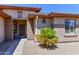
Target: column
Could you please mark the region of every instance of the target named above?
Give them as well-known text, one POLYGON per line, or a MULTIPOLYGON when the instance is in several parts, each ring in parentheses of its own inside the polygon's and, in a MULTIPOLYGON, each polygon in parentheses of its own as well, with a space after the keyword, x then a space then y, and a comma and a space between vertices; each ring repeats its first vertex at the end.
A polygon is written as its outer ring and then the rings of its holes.
POLYGON ((35 22, 34 26, 35 24, 35 35, 38 34, 38 29, 37 24, 38 16, 36 16, 35 22))
POLYGON ((32 28, 30 22, 31 21, 33 20, 27 19, 27 39, 33 39, 34 37, 32 30, 32 28))

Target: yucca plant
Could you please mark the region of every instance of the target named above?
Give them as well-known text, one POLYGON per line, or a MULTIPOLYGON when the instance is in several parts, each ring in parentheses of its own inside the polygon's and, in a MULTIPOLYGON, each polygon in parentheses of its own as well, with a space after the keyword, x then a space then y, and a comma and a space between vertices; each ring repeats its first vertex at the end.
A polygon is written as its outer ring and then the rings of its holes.
POLYGON ((53 46, 55 46, 57 44, 58 40, 57 36, 56 35, 56 31, 55 33, 54 29, 50 28, 41 28, 40 30, 40 34, 39 34, 35 37, 37 37, 37 42, 41 43, 39 44, 44 46, 46 47, 53 46))

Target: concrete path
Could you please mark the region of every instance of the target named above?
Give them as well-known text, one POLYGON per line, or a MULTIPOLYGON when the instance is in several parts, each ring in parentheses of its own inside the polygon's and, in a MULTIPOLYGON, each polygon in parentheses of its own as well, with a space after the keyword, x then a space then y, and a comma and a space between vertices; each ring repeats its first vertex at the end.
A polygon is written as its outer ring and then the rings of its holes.
POLYGON ((60 43, 56 44, 58 45, 58 48, 50 50, 43 48, 39 47, 33 40, 27 40, 24 44, 22 52, 22 55, 78 55, 79 53, 79 42, 75 42, 67 43, 60 43))
POLYGON ((24 42, 27 41, 27 38, 22 38, 17 46, 17 47, 14 52, 13 55, 21 55, 22 54, 22 50, 24 45, 24 42))
POLYGON ((0 55, 12 55, 14 51, 20 40, 11 40, 13 41, 8 41, 0 44, 0 55))

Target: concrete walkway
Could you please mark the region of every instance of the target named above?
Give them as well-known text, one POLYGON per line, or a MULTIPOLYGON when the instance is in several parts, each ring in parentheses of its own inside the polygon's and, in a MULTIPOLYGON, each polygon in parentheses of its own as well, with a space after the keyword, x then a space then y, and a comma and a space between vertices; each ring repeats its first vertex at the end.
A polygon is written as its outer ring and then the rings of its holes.
POLYGON ((28 41, 24 42, 23 50, 22 51, 22 55, 79 55, 79 42, 75 42, 65 43, 60 43, 56 44, 58 45, 58 48, 50 50, 43 48, 39 47, 33 40, 26 40, 28 41))
POLYGON ((20 40, 11 40, 13 41, 8 41, 0 44, 0 55, 12 55, 14 51, 20 40))

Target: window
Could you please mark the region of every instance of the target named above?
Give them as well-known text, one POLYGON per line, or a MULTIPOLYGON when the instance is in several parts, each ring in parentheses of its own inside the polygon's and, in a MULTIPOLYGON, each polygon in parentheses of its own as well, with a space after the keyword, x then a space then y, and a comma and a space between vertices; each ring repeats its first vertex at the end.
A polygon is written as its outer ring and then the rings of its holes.
POLYGON ((16 33, 17 33, 17 22, 15 21, 13 21, 13 27, 14 25, 13 30, 14 28, 13 32, 16 33))
POLYGON ((22 11, 18 11, 18 18, 22 18, 22 11))
POLYGON ((70 19, 66 19, 65 22, 65 33, 71 34, 69 33, 75 33, 75 26, 76 24, 75 20, 70 19))
POLYGON ((46 23, 46 19, 42 19, 42 23, 46 23))

